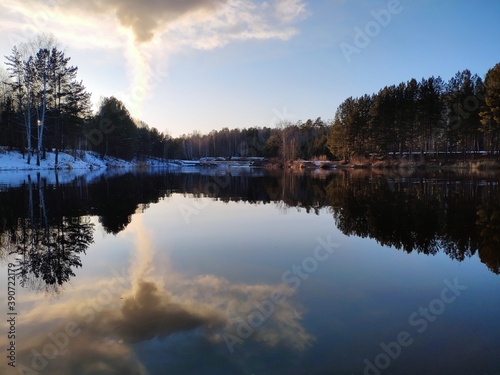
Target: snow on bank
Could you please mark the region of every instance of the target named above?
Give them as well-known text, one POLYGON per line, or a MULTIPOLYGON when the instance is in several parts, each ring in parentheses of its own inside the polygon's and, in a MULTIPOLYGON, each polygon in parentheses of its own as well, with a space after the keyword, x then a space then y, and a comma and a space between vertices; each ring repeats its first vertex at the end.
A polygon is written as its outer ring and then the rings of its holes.
POLYGON ((60 152, 58 165, 55 162, 55 153, 51 152, 47 152, 46 159, 40 160, 40 166, 36 166, 36 156, 32 156, 30 164, 27 164, 27 155, 23 156, 19 151, 5 151, 0 148, 0 171, 22 171, 60 170, 88 170, 114 168, 155 167, 176 167, 177 165, 164 161, 155 159, 147 159, 143 162, 131 162, 116 158, 107 156, 103 158, 96 153, 87 151, 83 152, 76 152, 76 156, 65 152, 60 152))
POLYGON ((59 162, 56 166, 55 159, 55 153, 49 152, 44 160, 40 160, 40 166, 36 166, 36 156, 32 156, 30 164, 27 164, 27 155, 23 155, 17 151, 12 151, 8 152, 4 151, 0 151, 0 170, 7 171, 11 171, 22 170, 26 171, 59 169, 60 170, 83 169, 106 168, 105 162, 101 160, 91 153, 84 153, 81 158, 75 157, 69 154, 62 152, 59 153, 59 162))
POLYGON ((125 173, 136 168, 179 168, 178 165, 160 160, 148 159, 143 162, 129 162, 124 160, 106 156, 103 160, 97 153, 91 152, 77 152, 76 156, 63 152, 59 152, 59 162, 56 166, 55 159, 55 153, 48 152, 45 159, 40 161, 40 166, 36 166, 36 156, 31 157, 31 163, 27 165, 27 155, 23 156, 19 151, 10 151, 0 148, 0 188, 7 186, 20 186, 30 180, 35 182, 40 178, 50 184, 60 183, 61 184, 69 183, 77 178, 84 177, 85 181, 88 183, 98 178, 103 174, 120 174, 125 173))
POLYGON ((55 164, 55 153, 48 152, 45 159, 40 161, 40 166, 36 166, 36 156, 32 156, 31 163, 27 165, 27 155, 23 156, 19 151, 8 151, 0 146, 0 188, 20 186, 31 181, 36 183, 38 179, 43 180, 49 185, 70 183, 76 179, 82 178, 88 183, 94 181, 104 174, 108 176, 121 174, 136 170, 166 169, 183 173, 198 173, 210 176, 229 174, 234 175, 242 175, 250 172, 254 163, 264 158, 233 158, 229 160, 220 160, 216 158, 204 158, 200 160, 175 160, 167 161, 156 158, 148 158, 142 161, 127 161, 111 157, 102 158, 98 153, 88 151, 82 152, 78 151, 75 155, 65 152, 59 152, 59 164, 55 164))

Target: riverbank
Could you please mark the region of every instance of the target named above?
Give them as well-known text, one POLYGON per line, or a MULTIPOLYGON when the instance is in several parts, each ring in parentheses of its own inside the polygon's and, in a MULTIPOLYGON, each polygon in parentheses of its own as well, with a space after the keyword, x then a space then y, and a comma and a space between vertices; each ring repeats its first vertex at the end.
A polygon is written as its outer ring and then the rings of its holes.
POLYGON ((438 170, 462 170, 467 171, 496 170, 500 170, 500 159, 492 157, 488 155, 471 155, 470 158, 465 158, 461 155, 441 157, 436 157, 433 155, 419 155, 414 157, 402 156, 387 156, 381 159, 373 158, 360 158, 354 159, 347 163, 340 163, 339 167, 352 168, 365 168, 388 169, 409 169, 438 170))
POLYGON ((393 156, 381 158, 353 158, 348 161, 343 160, 337 161, 315 161, 299 160, 283 163, 283 161, 277 158, 266 161, 263 166, 270 169, 278 169, 283 168, 295 170, 310 169, 383 169, 428 170, 432 171, 439 170, 447 171, 445 170, 478 171, 496 171, 500 172, 500 158, 495 158, 485 155, 475 155, 469 159, 464 159, 460 157, 435 158, 426 155, 422 156, 421 155, 411 158, 404 156, 393 156))
POLYGON ((471 155, 470 159, 464 159, 462 155, 441 157, 437 158, 433 155, 396 156, 353 158, 349 161, 311 160, 298 160, 284 163, 281 158, 246 157, 216 158, 205 157, 198 160, 165 160, 149 158, 140 161, 136 160, 129 161, 107 156, 103 158, 97 153, 89 151, 67 152, 60 152, 57 165, 55 161, 55 152, 46 152, 46 158, 41 160, 39 166, 36 165, 36 156, 32 156, 30 165, 27 161, 27 154, 22 155, 19 151, 8 151, 0 149, 0 171, 32 171, 55 170, 62 171, 122 169, 138 169, 161 168, 183 169, 188 168, 207 168, 226 169, 262 167, 268 169, 315 170, 346 169, 379 169, 444 171, 449 170, 472 171, 485 171, 500 172, 500 157, 493 157, 489 155, 471 155))

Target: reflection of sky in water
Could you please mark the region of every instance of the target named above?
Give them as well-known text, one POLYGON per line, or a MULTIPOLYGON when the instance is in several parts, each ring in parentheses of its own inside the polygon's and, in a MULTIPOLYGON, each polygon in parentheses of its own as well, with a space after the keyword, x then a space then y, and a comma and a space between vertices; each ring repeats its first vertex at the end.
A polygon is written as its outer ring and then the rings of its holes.
MULTIPOLYGON (((197 200, 196 206, 191 198, 176 194, 134 216, 126 230, 115 236, 103 234, 98 224, 94 243, 82 258, 84 266, 58 296, 49 300, 18 288, 18 361, 29 366, 28 356, 33 348, 41 353, 53 335, 69 328, 80 333, 69 340, 67 348, 50 361, 42 374, 222 374, 304 374, 330 374, 332 368, 346 374, 363 372, 363 359, 375 357, 381 350, 379 343, 392 341, 402 329, 410 332, 415 341, 393 364, 387 373, 420 373, 425 366, 420 358, 433 358, 438 372, 441 367, 459 375, 464 363, 471 368, 484 362, 490 364, 500 346, 500 330, 496 323, 500 310, 498 277, 486 270, 476 257, 463 263, 454 262, 444 254, 429 256, 381 247, 371 240, 344 236, 335 227, 331 214, 324 208, 318 216, 292 208, 284 209, 272 204, 224 203, 206 199, 197 200), (434 321, 424 333, 418 334, 408 321, 409 315, 439 296, 444 286, 443 280, 456 278, 469 288, 434 321), (236 317, 245 317, 276 290, 287 296, 265 323, 257 328, 251 338, 234 346, 235 354, 230 354, 224 342, 223 334, 237 335, 236 317), (340 245, 294 292, 282 279, 284 273, 313 255, 318 239, 328 237, 340 245), (179 211, 186 206, 203 207, 186 222, 179 211)), ((6 370, 4 360, 0 365, 2 375, 6 370)), ((0 283, 5 290, 5 276, 0 283)), ((6 305, 4 293, 0 303, 6 305)))

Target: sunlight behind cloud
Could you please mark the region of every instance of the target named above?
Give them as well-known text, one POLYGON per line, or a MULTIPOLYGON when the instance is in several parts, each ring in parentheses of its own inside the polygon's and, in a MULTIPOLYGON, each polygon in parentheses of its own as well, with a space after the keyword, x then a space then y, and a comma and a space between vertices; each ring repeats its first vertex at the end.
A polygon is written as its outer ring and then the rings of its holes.
POLYGON ((100 50, 116 49, 121 51, 128 73, 128 87, 123 93, 114 88, 114 95, 123 101, 135 117, 140 117, 143 102, 153 93, 152 81, 164 81, 170 56, 184 49, 196 49, 209 50, 222 47, 233 41, 258 40, 288 40, 298 32, 293 24, 307 14, 304 0, 275 0, 262 2, 249 0, 176 0, 170 1, 148 0, 139 2, 132 0, 91 0, 86 2, 66 0, 55 0, 48 2, 36 0, 25 3, 12 0, 6 0, 0 6, 0 11, 13 15, 14 20, 9 21, 10 39, 12 45, 24 42, 40 33, 48 33, 57 31, 57 36, 64 45, 68 45, 72 48, 94 50, 97 57, 100 50), (164 61, 160 70, 152 67, 153 61, 164 61))

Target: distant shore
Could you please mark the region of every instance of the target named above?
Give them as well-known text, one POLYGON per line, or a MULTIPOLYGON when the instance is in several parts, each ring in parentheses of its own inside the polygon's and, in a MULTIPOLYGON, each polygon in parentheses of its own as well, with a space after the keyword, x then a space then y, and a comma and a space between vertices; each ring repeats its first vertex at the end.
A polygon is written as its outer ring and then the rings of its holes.
POLYGON ((316 161, 298 160, 291 162, 284 162, 278 159, 271 159, 264 163, 265 167, 273 169, 277 168, 302 169, 402 169, 441 170, 482 171, 480 170, 496 171, 500 172, 500 158, 494 158, 490 156, 482 155, 474 155, 469 158, 455 157, 447 157, 437 158, 428 156, 422 157, 419 156, 412 158, 396 156, 389 156, 382 158, 354 158, 348 161, 343 160, 335 161, 316 161))
POLYGON ((233 157, 223 158, 207 157, 196 160, 172 160, 148 158, 141 160, 128 161, 108 156, 102 157, 98 153, 86 151, 68 152, 59 152, 58 163, 55 162, 55 152, 47 152, 45 159, 40 160, 40 165, 36 166, 36 156, 31 156, 31 163, 27 164, 27 155, 16 151, 0 150, 0 171, 26 171, 59 170, 69 171, 74 170, 99 170, 127 168, 136 169, 161 168, 253 168, 302 170, 317 169, 325 170, 338 169, 375 169, 444 171, 448 170, 500 172, 500 157, 493 157, 489 155, 471 155, 470 158, 465 158, 461 155, 452 156, 418 155, 412 157, 396 155, 381 157, 357 157, 347 161, 343 160, 306 160, 284 161, 280 158, 248 157, 233 157))

